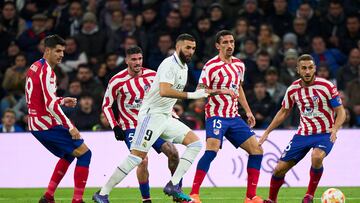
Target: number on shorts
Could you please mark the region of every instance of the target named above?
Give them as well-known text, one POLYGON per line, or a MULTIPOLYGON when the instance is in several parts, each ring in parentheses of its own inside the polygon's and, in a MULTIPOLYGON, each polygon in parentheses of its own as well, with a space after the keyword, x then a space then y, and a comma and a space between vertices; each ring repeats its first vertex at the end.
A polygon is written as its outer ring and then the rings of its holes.
POLYGON ((129 133, 128 138, 129 142, 132 143, 134 137, 134 133, 129 133))
POLYGON ((289 143, 285 149, 285 151, 289 151, 291 148, 292 141, 290 142, 289 143))
POLYGON ((215 128, 220 129, 222 126, 222 121, 218 119, 214 119, 213 122, 213 128, 215 128))
POLYGON ((148 130, 147 129, 146 134, 144 138, 146 141, 150 141, 153 131, 152 130, 148 130))

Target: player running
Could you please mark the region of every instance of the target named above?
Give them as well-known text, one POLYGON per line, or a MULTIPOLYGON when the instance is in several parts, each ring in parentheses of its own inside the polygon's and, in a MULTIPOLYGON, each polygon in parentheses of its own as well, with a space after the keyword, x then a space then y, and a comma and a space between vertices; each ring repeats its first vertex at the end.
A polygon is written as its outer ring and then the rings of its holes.
POLYGON ((195 50, 196 46, 195 40, 193 36, 186 34, 180 34, 176 41, 176 50, 174 54, 166 58, 160 65, 154 80, 149 91, 145 96, 138 115, 138 123, 133 140, 131 144, 131 154, 117 167, 109 181, 103 186, 98 197, 95 201, 99 203, 104 202, 109 202, 107 196, 101 194, 109 194, 111 189, 125 178, 128 173, 142 162, 151 147, 156 141, 160 137, 167 141, 175 143, 180 143, 187 146, 171 179, 164 189, 164 193, 173 197, 179 200, 191 201, 190 197, 182 192, 179 186, 180 180, 189 168, 197 155, 200 152, 202 145, 199 139, 191 129, 177 119, 171 117, 171 113, 174 105, 178 99, 197 99, 209 96, 204 89, 193 92, 182 92, 187 82, 188 63, 190 62, 195 50))
MULTIPOLYGON (((135 132, 135 128, 137 124, 138 117, 138 113, 144 97, 155 77, 156 72, 142 67, 143 59, 142 49, 136 45, 126 50, 126 56, 125 60, 128 66, 125 70, 121 71, 111 78, 106 91, 102 107, 104 114, 108 120, 117 140, 125 141, 126 144, 129 149, 135 132), (116 100, 119 111, 119 118, 117 122, 111 107, 116 100)), ((158 138, 152 147, 159 153, 163 152, 169 158, 168 167, 173 174, 179 161, 178 153, 177 150, 173 144, 160 138, 158 138)), ((147 169, 148 163, 146 156, 137 169, 137 177, 139 182, 139 186, 142 197, 142 201, 145 203, 150 203, 149 173, 147 169)), ((96 193, 93 199, 102 198, 98 195, 108 195, 103 193, 96 193)))
POLYGON ((232 56, 234 49, 234 38, 232 33, 227 30, 222 30, 216 34, 216 47, 219 51, 218 55, 208 61, 203 69, 199 82, 199 88, 207 88, 216 95, 218 91, 219 95, 210 96, 205 107, 206 119, 206 151, 199 161, 194 179, 190 196, 194 199, 193 203, 201 203, 199 195, 200 187, 209 169, 211 162, 213 161, 222 145, 223 137, 226 137, 236 148, 240 147, 249 153, 247 168, 248 177, 247 190, 245 202, 262 202, 261 198, 256 196, 256 191, 263 154, 263 149, 259 146, 253 131, 249 128, 255 126, 255 119, 248 105, 243 89, 241 85, 244 79, 245 67, 243 62, 232 56), (250 127, 241 119, 238 113, 238 102, 240 102, 246 113, 250 127), (229 89, 234 93, 231 95, 224 95, 222 91, 229 89))
POLYGON ((59 105, 64 105, 68 107, 75 107, 77 102, 75 98, 66 97, 62 98, 56 96, 56 76, 53 70, 56 65, 60 63, 64 55, 65 44, 65 40, 57 35, 52 35, 45 38, 45 50, 43 58, 32 64, 27 73, 25 91, 29 114, 28 121, 29 129, 38 141, 48 149, 51 153, 60 158, 55 168, 46 191, 39 201, 39 203, 55 203, 54 194, 56 189, 74 158, 77 157, 77 161, 74 174, 74 181, 75 185, 72 203, 83 203, 83 195, 88 176, 91 157, 91 152, 85 144, 77 129, 66 116, 59 105))
POLYGON ((337 132, 345 120, 346 115, 340 99, 339 94, 335 85, 325 79, 319 78, 315 76, 316 69, 313 57, 307 54, 298 57, 297 66, 297 70, 301 78, 295 81, 287 90, 282 103, 282 107, 278 112, 271 123, 268 127, 259 141, 260 145, 264 143, 271 131, 280 125, 287 117, 296 103, 301 113, 300 120, 300 124, 297 132, 284 151, 273 173, 270 184, 269 199, 263 202, 268 203, 277 202, 277 197, 279 189, 284 182, 285 174, 305 156, 311 148, 313 149, 311 157, 310 180, 306 194, 302 201, 304 203, 312 203, 315 191, 322 175, 323 171, 323 160, 330 152, 336 139, 337 132), (337 116, 334 122, 334 112, 337 116))

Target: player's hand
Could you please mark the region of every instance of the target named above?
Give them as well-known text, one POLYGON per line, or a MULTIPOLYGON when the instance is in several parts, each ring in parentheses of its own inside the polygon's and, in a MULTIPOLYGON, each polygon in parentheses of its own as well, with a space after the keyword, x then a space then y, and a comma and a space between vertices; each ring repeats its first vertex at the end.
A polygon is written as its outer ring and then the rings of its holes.
POLYGON ((260 138, 258 142, 259 144, 260 147, 267 139, 269 135, 269 134, 265 132, 260 138))
POLYGON ((330 131, 331 135, 330 136, 330 140, 332 143, 336 143, 335 142, 337 138, 337 134, 336 136, 338 129, 336 128, 331 128, 330 131))
POLYGON ((77 102, 77 99, 75 98, 69 97, 65 97, 64 99, 63 97, 64 106, 68 107, 72 107, 72 108, 76 106, 77 102))
POLYGON ((248 123, 251 128, 255 126, 256 125, 256 121, 254 115, 250 112, 248 113, 246 113, 247 119, 248 117, 247 121, 248 123))
POLYGON ((74 139, 81 139, 80 133, 79 132, 77 128, 75 127, 71 128, 73 129, 69 129, 69 133, 71 134, 73 140, 74 139))
POLYGON ((238 97, 238 96, 233 90, 229 89, 221 89, 220 92, 220 94, 230 95, 232 98, 233 99, 237 99, 238 97))
POLYGON ((115 136, 116 140, 120 141, 124 141, 125 139, 125 133, 119 126, 115 126, 113 129, 115 136))

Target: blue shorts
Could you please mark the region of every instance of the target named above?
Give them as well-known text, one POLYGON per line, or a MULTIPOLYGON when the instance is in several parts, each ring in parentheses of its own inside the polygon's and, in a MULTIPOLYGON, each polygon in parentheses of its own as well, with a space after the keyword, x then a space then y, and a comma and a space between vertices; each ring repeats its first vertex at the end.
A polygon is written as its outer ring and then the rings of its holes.
POLYGON ((281 160, 286 162, 291 161, 299 162, 300 160, 304 158, 311 148, 318 148, 324 151, 326 151, 325 152, 327 156, 330 152, 333 146, 333 144, 330 140, 330 136, 329 132, 324 134, 317 134, 308 136, 304 136, 296 134, 295 134, 293 138, 285 149, 280 159, 281 160))
POLYGON ((244 142, 249 138, 255 134, 250 128, 240 117, 230 118, 225 118, 216 116, 214 117, 208 118, 206 121, 206 138, 215 138, 220 140, 221 141, 220 148, 222 147, 223 137, 225 136, 232 144, 235 148, 237 148, 244 142))
POLYGON ((73 151, 79 147, 85 141, 82 139, 78 139, 76 140, 72 139, 72 137, 68 129, 63 127, 64 126, 56 126, 47 130, 39 131, 31 131, 31 132, 38 141, 53 154, 59 158, 63 158, 65 154, 69 154, 71 155, 73 151))
MULTIPOLYGON (((135 134, 135 129, 129 129, 125 130, 125 135, 126 135, 125 140, 126 146, 127 144, 128 149, 130 149, 131 143, 135 134)), ((159 155, 162 151, 161 152, 161 147, 166 141, 159 137, 152 146, 159 155)))

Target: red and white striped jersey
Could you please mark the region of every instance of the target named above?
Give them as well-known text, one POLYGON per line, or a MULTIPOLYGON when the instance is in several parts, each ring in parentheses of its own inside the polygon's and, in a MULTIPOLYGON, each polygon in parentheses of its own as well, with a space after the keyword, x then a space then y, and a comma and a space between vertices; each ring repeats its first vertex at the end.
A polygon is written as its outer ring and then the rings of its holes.
MULTIPOLYGON (((242 81, 244 80, 245 67, 244 63, 240 60, 232 56, 232 63, 226 63, 221 60, 219 56, 216 56, 208 61, 203 68, 202 73, 200 77, 199 84, 204 84, 210 89, 232 89, 237 95, 242 81)), ((208 101, 205 107, 206 118, 217 116, 228 118, 239 116, 238 111, 238 100, 235 98, 233 98, 229 95, 216 95, 208 97, 208 101)))
POLYGON ((130 76, 127 69, 121 71, 112 77, 108 85, 104 98, 102 108, 103 112, 108 120, 112 129, 114 126, 119 125, 123 130, 130 129, 134 129, 137 124, 138 113, 144 97, 145 93, 150 89, 150 85, 153 81, 156 74, 155 71, 144 68, 143 67, 141 76, 135 77, 130 76), (111 107, 116 98, 119 111, 119 121, 117 122, 115 118, 111 107))
POLYGON ((297 134, 306 136, 311 135, 325 133, 329 133, 329 129, 333 127, 334 121, 334 111, 332 105, 331 107, 332 100, 336 99, 341 105, 341 101, 336 86, 329 81, 322 78, 316 77, 314 83, 310 86, 305 87, 301 85, 301 79, 294 81, 288 88, 283 100, 282 105, 284 109, 290 109, 296 103, 300 111, 300 123, 297 134))
POLYGON ((31 65, 27 72, 25 90, 26 100, 28 107, 28 111, 29 115, 28 120, 29 131, 37 131, 46 130, 53 127, 57 125, 62 125, 66 128, 73 128, 73 124, 71 122, 63 112, 60 106, 62 103, 62 98, 56 96, 56 76, 54 72, 50 66, 44 58, 42 58, 31 65))

